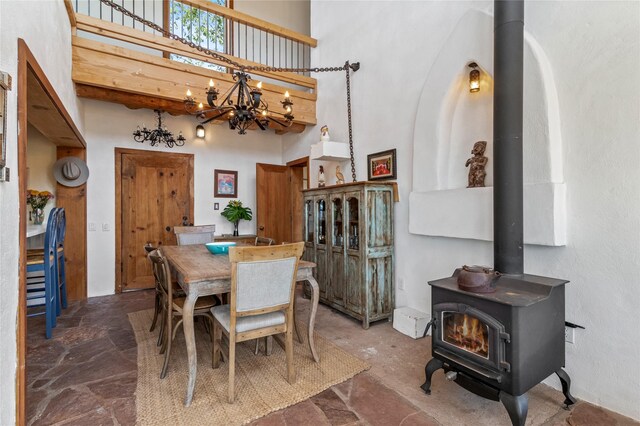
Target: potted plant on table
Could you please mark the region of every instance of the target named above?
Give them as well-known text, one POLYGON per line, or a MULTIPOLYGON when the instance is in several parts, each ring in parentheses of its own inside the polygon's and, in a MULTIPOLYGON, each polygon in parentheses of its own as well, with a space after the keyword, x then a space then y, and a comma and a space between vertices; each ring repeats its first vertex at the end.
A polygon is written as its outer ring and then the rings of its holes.
POLYGON ((252 220, 252 210, 248 207, 243 207, 241 200, 231 200, 221 213, 221 215, 234 224, 233 236, 239 236, 238 230, 239 220, 252 220))
POLYGON ((33 216, 32 216, 34 224, 39 225, 44 222, 44 209, 49 200, 54 198, 54 196, 51 192, 47 191, 39 191, 29 189, 31 190, 27 190, 27 204, 31 207, 33 216))

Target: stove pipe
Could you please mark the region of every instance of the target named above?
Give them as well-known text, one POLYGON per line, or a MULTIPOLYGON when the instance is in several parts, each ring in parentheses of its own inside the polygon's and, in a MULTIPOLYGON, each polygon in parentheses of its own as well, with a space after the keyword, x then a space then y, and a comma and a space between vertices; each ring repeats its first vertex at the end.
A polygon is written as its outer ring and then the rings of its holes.
POLYGON ((494 137, 493 152, 494 194, 494 266, 497 271, 506 274, 520 275, 524 273, 523 241, 523 54, 524 0, 495 0, 494 5, 494 90, 493 133, 494 137))

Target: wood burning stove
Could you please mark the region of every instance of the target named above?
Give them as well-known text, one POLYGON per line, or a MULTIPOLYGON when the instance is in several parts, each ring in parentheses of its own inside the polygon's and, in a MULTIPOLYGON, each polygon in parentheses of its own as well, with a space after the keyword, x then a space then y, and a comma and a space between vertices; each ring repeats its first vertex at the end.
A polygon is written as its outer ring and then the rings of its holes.
POLYGON ((483 397, 502 401, 515 425, 524 425, 527 412, 527 391, 553 373, 559 374, 565 396, 565 404, 570 405, 576 402, 569 392, 570 380, 564 369, 564 286, 568 281, 525 274, 521 276, 503 275, 497 280, 494 293, 473 293, 462 290, 458 287, 457 276, 460 270, 456 270, 454 276, 429 282, 432 289, 432 358, 425 368, 426 380, 422 387, 425 392, 430 393, 432 373, 443 367, 448 379, 483 397))
MULTIPOLYGON (((458 284, 459 269, 450 277, 430 282, 432 295, 432 358, 425 367, 426 380, 422 387, 426 394, 430 393, 432 374, 442 367, 448 379, 481 396, 502 401, 514 425, 525 425, 528 406, 527 391, 555 372, 561 380, 566 405, 574 404, 575 400, 570 393, 570 379, 564 370, 565 280, 524 274, 522 142, 523 110, 523 48, 524 0, 494 0, 494 152, 493 160, 494 182, 494 263, 498 278, 488 286, 462 286, 468 290, 475 287, 485 292, 472 292, 461 289, 458 284)), ((472 268, 466 268, 465 273, 476 273, 472 268)))

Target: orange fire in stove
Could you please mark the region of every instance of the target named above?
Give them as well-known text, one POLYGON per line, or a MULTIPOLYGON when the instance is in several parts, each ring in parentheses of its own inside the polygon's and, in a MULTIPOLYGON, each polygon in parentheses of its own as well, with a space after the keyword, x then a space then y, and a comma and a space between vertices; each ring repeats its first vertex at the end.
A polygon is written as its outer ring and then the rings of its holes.
POLYGON ((443 315, 443 340, 462 349, 483 357, 488 358, 489 349, 488 336, 488 327, 475 317, 464 314, 445 312, 443 315))

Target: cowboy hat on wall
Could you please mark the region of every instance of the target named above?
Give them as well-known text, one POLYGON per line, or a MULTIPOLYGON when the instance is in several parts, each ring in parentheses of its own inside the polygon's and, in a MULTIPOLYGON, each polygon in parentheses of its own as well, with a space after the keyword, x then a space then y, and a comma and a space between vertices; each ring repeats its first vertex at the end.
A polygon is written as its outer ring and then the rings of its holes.
POLYGON ((57 182, 64 186, 71 187, 76 187, 86 183, 89 176, 89 170, 85 162, 81 159, 76 157, 68 156, 60 159, 54 164, 53 171, 54 176, 57 182))

